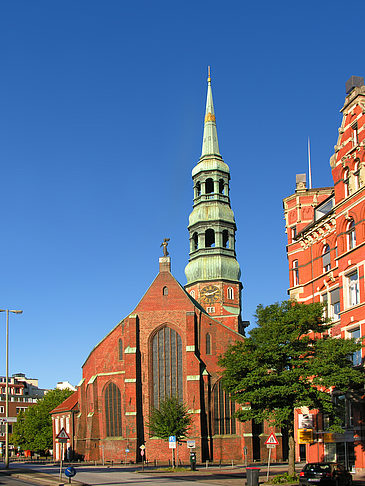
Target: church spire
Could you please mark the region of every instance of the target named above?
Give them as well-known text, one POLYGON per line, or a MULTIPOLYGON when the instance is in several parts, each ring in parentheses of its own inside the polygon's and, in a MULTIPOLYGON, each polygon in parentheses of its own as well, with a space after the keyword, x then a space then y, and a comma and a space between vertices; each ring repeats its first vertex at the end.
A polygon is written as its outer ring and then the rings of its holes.
POLYGON ((210 66, 208 66, 208 81, 207 95, 205 117, 204 124, 204 128, 202 150, 201 158, 208 156, 215 155, 220 157, 216 124, 213 101, 212 90, 211 85, 210 66))

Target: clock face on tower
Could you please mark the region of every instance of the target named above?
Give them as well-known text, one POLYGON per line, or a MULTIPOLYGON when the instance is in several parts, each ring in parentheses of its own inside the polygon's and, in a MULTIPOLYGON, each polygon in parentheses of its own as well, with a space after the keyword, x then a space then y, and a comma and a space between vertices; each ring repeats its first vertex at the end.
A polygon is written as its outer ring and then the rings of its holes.
POLYGON ((213 285, 206 285, 200 292, 200 298, 201 302, 206 303, 210 303, 208 304, 215 302, 219 300, 220 294, 219 288, 213 285))

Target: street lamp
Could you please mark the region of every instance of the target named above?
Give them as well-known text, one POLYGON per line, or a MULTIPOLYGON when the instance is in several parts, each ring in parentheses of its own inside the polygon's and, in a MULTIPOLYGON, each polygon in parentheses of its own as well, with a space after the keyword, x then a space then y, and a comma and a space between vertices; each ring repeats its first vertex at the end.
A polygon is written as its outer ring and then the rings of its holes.
POLYGON ((5 388, 6 400, 5 419, 6 417, 5 430, 6 434, 5 453, 5 468, 9 468, 9 425, 8 421, 9 413, 9 398, 8 381, 9 377, 8 368, 8 362, 9 334, 9 313, 22 314, 23 310, 18 310, 0 309, 0 312, 6 312, 6 386, 5 388))

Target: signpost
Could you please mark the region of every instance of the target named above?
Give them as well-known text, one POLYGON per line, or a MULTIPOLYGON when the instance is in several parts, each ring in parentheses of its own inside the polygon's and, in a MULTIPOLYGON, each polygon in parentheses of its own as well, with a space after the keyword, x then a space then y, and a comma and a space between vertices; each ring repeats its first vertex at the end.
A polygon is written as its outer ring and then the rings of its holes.
POLYGON ((195 440, 187 440, 187 448, 191 449, 195 449, 196 448, 196 444, 195 440))
POLYGON ((172 467, 175 467, 175 454, 174 454, 176 447, 176 436, 169 436, 169 448, 172 449, 172 467))
POLYGON ((269 478, 270 464, 271 454, 271 450, 276 447, 279 443, 274 433, 271 433, 265 442, 266 445, 269 450, 268 462, 267 473, 267 482, 269 478))
POLYGON ((62 428, 56 437, 56 440, 58 440, 58 442, 62 444, 60 460, 60 480, 62 480, 62 464, 64 452, 64 445, 70 438, 63 426, 62 428))
POLYGON ((142 471, 144 471, 144 462, 145 448, 146 448, 144 444, 143 443, 140 447, 140 454, 142 458, 142 471))

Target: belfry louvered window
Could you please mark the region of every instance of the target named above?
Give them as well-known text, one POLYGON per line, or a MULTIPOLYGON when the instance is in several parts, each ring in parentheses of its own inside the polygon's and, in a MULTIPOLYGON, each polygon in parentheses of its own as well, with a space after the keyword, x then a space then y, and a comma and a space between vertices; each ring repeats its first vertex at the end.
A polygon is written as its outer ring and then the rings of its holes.
POLYGON ((153 407, 158 408, 161 401, 168 397, 174 396, 179 398, 182 402, 183 397, 182 382, 182 343, 180 335, 174 330, 166 326, 159 330, 154 336, 152 340, 153 396, 153 407))
POLYGON ((229 399, 228 394, 224 391, 220 381, 215 385, 213 392, 213 408, 214 430, 214 435, 235 434, 236 432, 236 421, 234 417, 235 409, 235 403, 229 399))
POLYGON ((110 383, 107 387, 104 394, 105 400, 105 409, 106 431, 106 436, 111 437, 118 436, 122 436, 121 411, 121 394, 119 389, 114 383, 110 383))

